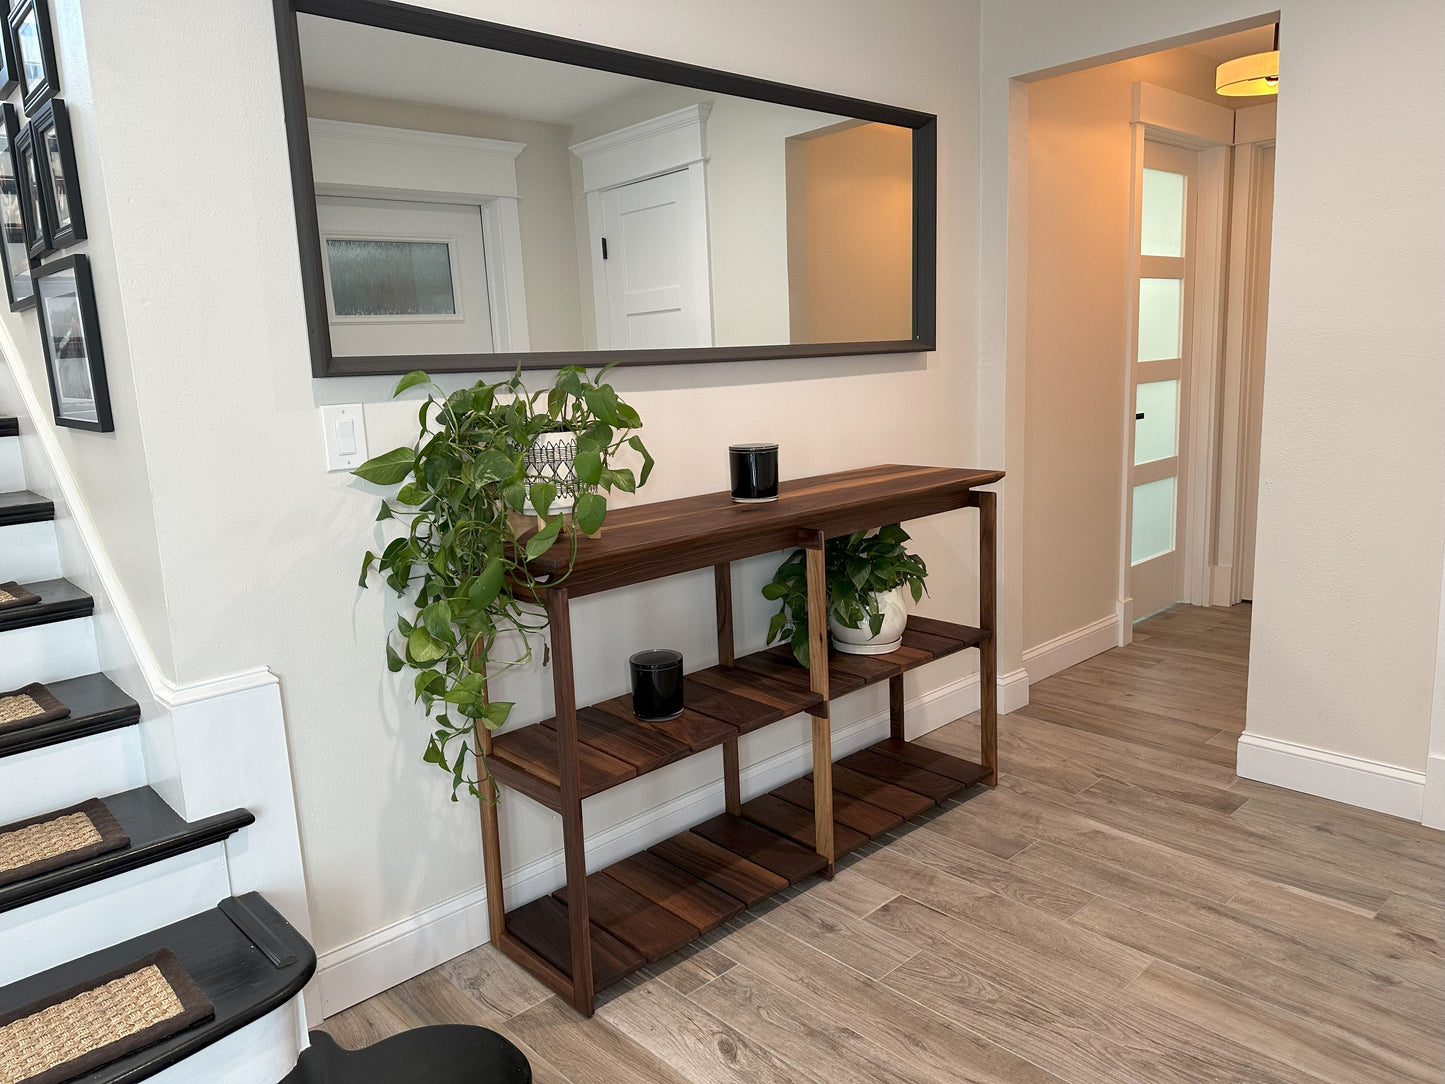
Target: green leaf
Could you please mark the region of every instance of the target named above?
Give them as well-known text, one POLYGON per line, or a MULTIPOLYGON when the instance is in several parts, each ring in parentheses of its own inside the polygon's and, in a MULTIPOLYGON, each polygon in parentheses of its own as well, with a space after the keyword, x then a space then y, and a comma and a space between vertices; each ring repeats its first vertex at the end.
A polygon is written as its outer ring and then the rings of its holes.
POLYGON ((441 658, 448 653, 446 645, 435 639, 426 628, 418 626, 413 628, 408 638, 408 652, 411 658, 419 663, 428 663, 441 658))
POLYGON ((366 481, 379 485, 395 485, 412 473, 416 458, 412 448, 398 448, 368 460, 356 468, 352 473, 366 481))
POLYGON ((645 485, 654 466, 654 461, 639 436, 631 436, 626 443, 643 456, 643 463, 641 471, 638 477, 638 486, 645 485))
POLYGON ((775 580, 764 585, 761 592, 764 598, 773 601, 783 598, 788 592, 788 586, 775 580))
POLYGON ((425 372, 421 370, 414 370, 403 376, 397 385, 393 393, 393 397, 399 396, 403 392, 414 386, 432 383, 431 377, 425 372))
POLYGON ((602 527, 607 513, 607 501, 601 494, 593 492, 579 494, 574 509, 574 518, 578 528, 586 534, 593 535, 602 527))
POLYGON ((546 481, 534 483, 530 488, 530 501, 537 514, 542 517, 546 517, 557 495, 557 487, 554 482, 546 481))
POLYGON ((507 485, 502 488, 502 497, 504 502, 513 511, 519 513, 523 511, 527 496, 527 491, 525 485, 519 481, 507 485))
POLYGON ((475 482, 500 481, 511 479, 517 472, 514 458, 496 448, 488 450, 476 460, 473 470, 475 482))
POLYGON ((912 598, 915 603, 919 602, 924 592, 924 585, 922 581, 918 579, 912 579, 909 583, 912 598))
POLYGON ((360 575, 358 581, 358 586, 364 589, 367 588, 367 577, 372 564, 378 559, 372 551, 368 550, 364 555, 360 575))
POLYGON ((415 483, 407 483, 398 490, 395 499, 400 503, 413 506, 421 505, 431 496, 430 492, 424 487, 415 483))
POLYGON ((414 678, 414 693, 417 698, 425 694, 431 694, 441 691, 445 686, 445 676, 435 669, 421 669, 414 678))
POLYGON ((606 490, 620 489, 627 493, 635 492, 636 484, 632 471, 626 468, 615 470, 606 469, 602 472, 600 483, 606 490))
POLYGON ((601 452, 597 446, 584 438, 578 440, 578 449, 574 461, 574 466, 579 482, 586 486, 596 486, 601 478, 603 467, 601 452))
POLYGON ((883 542, 900 545, 910 540, 910 536, 897 523, 880 528, 876 537, 883 542))
POLYGON ((784 611, 780 611, 773 616, 770 623, 767 636, 766 643, 772 643, 780 637, 787 624, 787 613, 784 611))
POLYGON ((469 589, 468 596, 473 605, 482 608, 489 606, 499 593, 503 584, 505 573, 505 566, 501 558, 492 558, 487 564, 469 589))
POLYGON ((497 729, 505 724, 514 705, 512 702, 490 702, 481 717, 488 729, 497 729))
POLYGON ((386 647, 387 668, 389 672, 396 673, 400 671, 404 665, 404 661, 392 645, 388 640, 386 647))
POLYGON ((390 506, 386 501, 382 501, 381 506, 374 522, 378 522, 394 518, 394 514, 390 506))
POLYGON ((794 656, 803 667, 810 667, 810 646, 808 630, 805 626, 800 626, 794 630, 791 640, 791 646, 794 656))
POLYGON ((445 599, 440 599, 425 607, 420 615, 423 623, 430 634, 437 639, 444 642, 449 642, 454 638, 450 626, 452 615, 451 607, 445 599))
POLYGON ((538 532, 527 541, 525 547, 526 558, 528 561, 536 559, 549 550, 556 540, 562 524, 562 518, 558 516, 553 518, 538 532))

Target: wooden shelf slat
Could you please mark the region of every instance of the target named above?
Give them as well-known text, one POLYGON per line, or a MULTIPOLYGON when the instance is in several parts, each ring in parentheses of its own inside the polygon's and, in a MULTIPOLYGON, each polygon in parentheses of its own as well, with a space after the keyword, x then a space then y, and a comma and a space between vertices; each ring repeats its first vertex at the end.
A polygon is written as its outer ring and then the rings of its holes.
POLYGON ((964 786, 961 782, 940 774, 907 764, 869 748, 843 758, 836 763, 844 767, 927 797, 939 803, 957 792, 964 786))
MULTIPOLYGON (((610 876, 606 870, 587 877, 587 900, 593 928, 598 927, 641 954, 649 963, 668 955, 700 936, 701 930, 610 876)), ((553 893, 554 897, 565 906, 569 900, 566 886, 553 893)))
MULTIPOLYGON (((934 799, 857 772, 836 762, 831 769, 835 794, 849 795, 894 813, 906 820, 924 813, 936 804, 934 799)), ((812 778, 811 774, 805 778, 811 787, 812 778)))
MULTIPOLYGON (((507 913, 506 929, 516 941, 542 959, 563 976, 570 976, 572 969, 567 906, 551 896, 544 896, 507 913)), ((646 965, 644 957, 594 924, 591 931, 593 974, 596 987, 600 990, 646 965)))
POLYGON ((723 813, 695 827, 694 833, 781 876, 791 885, 823 869, 827 863, 821 856, 795 842, 743 818, 723 813))
POLYGON ((706 933, 743 910, 743 902, 650 852, 643 851, 607 868, 607 875, 706 933))
POLYGON ((890 738, 869 747, 874 752, 917 768, 952 779, 967 787, 980 782, 990 773, 982 766, 934 749, 890 738))
MULTIPOLYGON (((814 813, 811 808, 805 809, 772 794, 765 794, 742 804, 743 816, 755 823, 788 838, 810 850, 814 847, 815 829, 814 813)), ((835 855, 842 856, 868 841, 868 836, 836 820, 833 824, 835 855)))
MULTIPOLYGON (((854 796, 841 792, 834 783, 833 810, 836 840, 840 826, 863 834, 870 839, 900 826, 905 818, 854 796)), ((811 815, 814 810, 814 783, 811 775, 772 790, 771 796, 801 808, 811 815)))
POLYGON ((753 906, 789 885, 789 881, 775 872, 732 852, 689 830, 654 845, 649 852, 703 882, 739 900, 746 906, 753 906))

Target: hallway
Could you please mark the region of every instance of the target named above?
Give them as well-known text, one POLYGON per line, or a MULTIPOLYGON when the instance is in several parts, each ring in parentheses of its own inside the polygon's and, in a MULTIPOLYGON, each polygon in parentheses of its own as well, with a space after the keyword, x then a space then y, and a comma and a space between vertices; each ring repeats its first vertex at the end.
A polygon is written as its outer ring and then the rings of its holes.
MULTIPOLYGON (((1250 608, 1176 608, 1140 624, 1131 643, 1032 686, 1030 706, 1000 720, 1001 781, 842 862, 834 882, 811 881, 609 992, 586 1021, 487 945, 332 1018, 325 1028, 350 1048, 423 1023, 476 1022, 504 1032, 526 1050, 538 1082, 732 1081, 955 1082, 1438 1081, 1444 1067, 1445 963, 1441 945, 1445 865, 1436 833, 1409 822, 1235 778, 1234 741, 1243 727, 1250 608)), ((965 718, 920 740, 973 755, 977 723, 965 718)))

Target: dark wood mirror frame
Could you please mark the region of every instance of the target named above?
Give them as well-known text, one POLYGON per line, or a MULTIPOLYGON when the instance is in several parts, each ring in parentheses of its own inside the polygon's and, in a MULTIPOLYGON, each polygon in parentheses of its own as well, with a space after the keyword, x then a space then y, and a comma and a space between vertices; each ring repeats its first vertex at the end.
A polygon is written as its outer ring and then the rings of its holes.
POLYGON ((824 357, 930 351, 935 348, 936 320, 937 117, 929 114, 657 58, 386 0, 274 0, 281 82, 313 373, 315 377, 399 374, 422 368, 434 373, 494 371, 500 369, 555 369, 565 365, 648 364, 824 357), (913 338, 896 340, 634 350, 549 351, 500 353, 339 356, 332 354, 297 18, 302 13, 741 97, 913 129, 913 338))

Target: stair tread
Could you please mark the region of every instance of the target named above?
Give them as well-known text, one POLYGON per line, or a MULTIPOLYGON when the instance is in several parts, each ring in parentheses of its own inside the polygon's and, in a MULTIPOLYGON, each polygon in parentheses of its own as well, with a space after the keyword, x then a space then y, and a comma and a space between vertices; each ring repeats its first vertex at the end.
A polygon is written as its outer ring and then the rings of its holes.
POLYGON ((46 687, 71 710, 71 714, 63 719, 10 729, 0 733, 0 757, 19 753, 135 724, 141 717, 138 703, 103 675, 96 673, 85 676, 46 683, 46 687))
POLYGON ((90 615, 93 611, 93 600, 90 595, 66 579, 53 579, 20 585, 40 597, 39 603, 0 610, 0 632, 29 627, 90 615))
POLYGON ((0 887, 0 913, 91 883, 223 840, 254 821, 254 815, 246 809, 238 809, 188 823, 148 786, 101 797, 131 841, 129 845, 82 862, 0 887))
POLYGON ((0 526, 50 520, 54 519, 54 505, 50 499, 28 490, 0 492, 0 526))
POLYGON ((17 418, 12 416, 0 416, 0 437, 11 436, 18 436, 19 431, 17 418))
POLYGON ((293 998, 315 971, 316 953, 298 932, 256 892, 221 902, 245 907, 269 935, 283 945, 292 958, 278 966, 219 906, 0 988, 0 1017, 110 972, 163 948, 172 950, 215 1010, 215 1016, 84 1076, 84 1084, 130 1084, 160 1071, 250 1024, 293 998))

